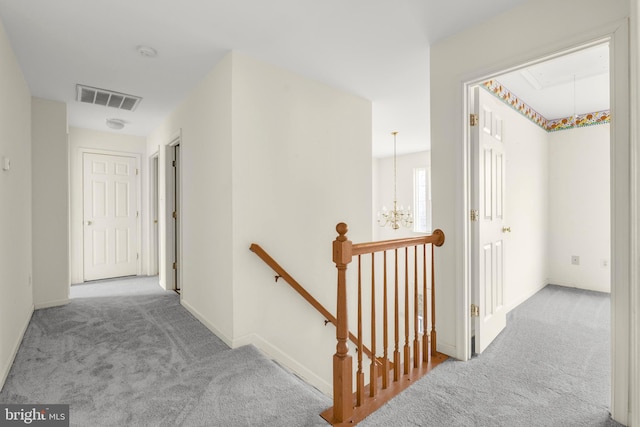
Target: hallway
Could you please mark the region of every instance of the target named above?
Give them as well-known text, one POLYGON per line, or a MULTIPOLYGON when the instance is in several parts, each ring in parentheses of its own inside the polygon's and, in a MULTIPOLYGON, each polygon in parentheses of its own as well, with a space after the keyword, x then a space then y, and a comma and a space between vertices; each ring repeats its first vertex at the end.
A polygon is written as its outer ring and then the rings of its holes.
POLYGON ((15 361, 0 397, 1 403, 69 403, 71 426, 193 426, 208 425, 229 426, 252 425, 326 425, 318 414, 331 404, 329 399, 267 358, 252 345, 231 349, 188 313, 180 304, 177 293, 162 290, 157 283, 157 277, 134 277, 94 282, 72 286, 72 301, 65 306, 35 311, 15 361))

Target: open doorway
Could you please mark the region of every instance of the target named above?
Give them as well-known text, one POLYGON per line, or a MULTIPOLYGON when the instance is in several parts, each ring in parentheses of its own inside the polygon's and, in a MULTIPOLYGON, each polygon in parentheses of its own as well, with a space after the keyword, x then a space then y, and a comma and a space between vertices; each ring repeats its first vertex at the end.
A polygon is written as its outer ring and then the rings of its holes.
POLYGON ((180 257, 180 181, 181 174, 180 165, 180 144, 178 143, 172 146, 173 159, 172 166, 173 177, 172 182, 173 186, 172 190, 173 213, 172 211, 173 239, 173 267, 174 277, 173 281, 174 285, 173 290, 180 295, 181 291, 181 287, 179 270, 181 266, 179 261, 180 257))
MULTIPOLYGON (((628 235, 622 231, 628 229, 628 214, 629 210, 628 189, 629 182, 625 178, 629 170, 628 118, 625 114, 628 110, 628 94, 623 89, 628 78, 625 67, 619 66, 626 61, 626 38, 614 34, 610 37, 602 38, 595 41, 509 70, 520 70, 534 64, 608 43, 610 53, 607 57, 608 63, 618 65, 611 68, 609 100, 613 116, 608 133, 610 138, 608 158, 602 158, 601 162, 609 162, 610 197, 606 206, 610 216, 610 224, 608 228, 610 247, 608 255, 596 260, 599 268, 610 269, 611 309, 611 319, 609 332, 611 337, 611 409, 614 419, 626 420, 628 373, 625 332, 626 328, 621 321, 627 314, 623 300, 628 290, 628 274, 629 260, 627 247, 628 235)), ((471 239, 473 225, 470 221, 465 228, 464 246, 467 277, 464 284, 466 300, 472 304, 477 281, 471 267, 472 261, 477 251, 471 243, 471 239)), ((465 133, 464 165, 469 177, 464 189, 465 205, 474 210, 471 189, 478 179, 471 175, 471 132, 469 127, 465 133)), ((467 98, 470 89, 507 72, 503 71, 484 76, 477 75, 475 79, 464 82, 465 98, 463 110, 467 118, 471 112, 467 98)), ((465 347, 466 358, 471 356, 471 337, 473 329, 477 329, 479 323, 472 316, 467 306, 464 313, 465 347)), ((582 263, 583 259, 574 260, 570 255, 568 262, 573 265, 577 262, 582 263)), ((540 235, 549 232, 547 228, 538 230, 540 235)), ((596 126, 602 130, 606 127, 596 126)), ((515 228, 511 225, 512 232, 515 228)))
POLYGON ((476 315, 472 322, 471 352, 481 354, 506 325, 506 313, 549 284, 554 284, 609 293, 611 288, 610 251, 610 143, 609 46, 607 42, 584 47, 546 61, 538 62, 469 86, 469 107, 478 123, 470 123, 471 150, 470 175, 472 183, 471 217, 472 302, 476 315))
POLYGON ((181 203, 181 180, 180 137, 176 136, 169 144, 161 148, 160 158, 163 166, 160 172, 160 199, 159 203, 161 212, 160 219, 159 247, 160 257, 160 280, 163 287, 167 290, 172 290, 180 294, 182 289, 181 282, 181 219, 180 211, 181 203))
POLYGON ((448 342, 438 341, 442 350, 462 360, 467 360, 470 354, 471 312, 471 284, 469 244, 470 236, 470 185, 468 173, 469 154, 467 88, 473 83, 478 83, 512 70, 520 64, 540 62, 540 58, 549 59, 588 43, 610 40, 610 51, 612 128, 611 135, 611 272, 611 358, 612 376, 611 410, 615 421, 626 423, 629 413, 630 355, 637 356, 629 336, 632 314, 629 297, 632 292, 637 269, 635 253, 637 221, 635 184, 636 168, 636 141, 630 137, 636 119, 630 114, 631 96, 634 92, 629 66, 629 27, 627 18, 610 18, 609 12, 618 13, 608 8, 590 15, 592 19, 563 20, 562 15, 553 14, 530 7, 513 14, 505 15, 505 26, 476 28, 442 43, 433 44, 431 51, 431 106, 439 106, 431 112, 431 127, 434 183, 434 220, 439 227, 447 231, 454 244, 442 250, 444 259, 438 262, 441 279, 452 285, 450 292, 443 291, 442 302, 456 307, 455 312, 440 312, 439 324, 450 324, 455 331, 448 342), (544 37, 530 37, 542 26, 544 37))

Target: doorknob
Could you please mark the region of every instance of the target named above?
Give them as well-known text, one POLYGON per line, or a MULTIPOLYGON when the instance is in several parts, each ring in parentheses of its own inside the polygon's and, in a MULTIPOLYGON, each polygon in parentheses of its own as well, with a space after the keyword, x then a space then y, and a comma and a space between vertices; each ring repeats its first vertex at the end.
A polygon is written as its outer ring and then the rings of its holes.
POLYGON ((88 220, 90 221, 87 221, 87 225, 89 226, 92 225, 92 221, 88 220))
POLYGON ((509 233, 511 232, 511 228, 509 227, 503 227, 502 229, 503 233, 509 233))

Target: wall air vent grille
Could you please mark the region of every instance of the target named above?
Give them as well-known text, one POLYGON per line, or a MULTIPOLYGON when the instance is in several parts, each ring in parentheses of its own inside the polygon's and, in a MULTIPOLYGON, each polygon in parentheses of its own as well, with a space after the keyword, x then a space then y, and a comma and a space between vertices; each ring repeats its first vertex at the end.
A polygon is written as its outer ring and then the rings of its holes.
POLYGON ((106 106, 129 111, 134 111, 142 99, 141 97, 125 94, 103 89, 77 84, 77 91, 76 100, 80 102, 106 106))

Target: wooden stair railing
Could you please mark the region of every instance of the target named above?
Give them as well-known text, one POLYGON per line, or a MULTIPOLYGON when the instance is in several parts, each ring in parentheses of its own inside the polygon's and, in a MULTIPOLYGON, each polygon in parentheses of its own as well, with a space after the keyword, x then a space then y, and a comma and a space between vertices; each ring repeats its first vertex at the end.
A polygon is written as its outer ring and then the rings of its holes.
MULTIPOLYGON (((311 295, 258 244, 252 243, 249 249, 253 252, 265 262, 276 274, 276 282, 280 277, 288 284, 310 304, 327 320, 327 322, 331 323, 335 326, 337 326, 337 319, 321 304, 311 295)), ((372 358, 373 353, 364 345, 361 350, 367 357, 372 358)), ((358 343, 358 338, 353 334, 349 332, 349 339, 354 343, 358 343)), ((380 360, 376 363, 382 363, 380 360)))
POLYGON ((434 263, 435 247, 444 244, 445 236, 441 230, 436 230, 430 235, 426 236, 367 243, 353 244, 346 236, 348 229, 347 224, 341 223, 336 226, 338 236, 333 243, 333 260, 338 271, 337 288, 337 301, 336 352, 333 358, 333 406, 320 415, 334 426, 355 425, 445 360, 447 356, 436 351, 435 311, 435 276, 434 263), (370 274, 370 293, 366 293, 371 304, 371 310, 365 313, 370 321, 370 344, 371 348, 369 382, 365 388, 365 375, 363 367, 363 351, 358 351, 356 363, 355 393, 353 389, 353 360, 348 351, 347 342, 349 338, 347 308, 347 267, 355 257, 357 261, 357 317, 358 330, 356 347, 361 350, 363 346, 363 256, 370 256, 371 269, 370 274), (393 319, 389 322, 389 295, 388 264, 392 265, 393 319), (430 248, 431 305, 427 304, 428 284, 427 244, 430 248), (376 331, 382 329, 382 357, 378 358, 378 347, 376 331), (389 359, 389 334, 393 335, 393 364, 389 359), (376 276, 379 269, 383 269, 382 288, 376 285, 376 276), (376 270, 376 255, 382 252, 382 266, 376 270), (404 319, 400 319, 400 299, 404 301, 404 319), (382 304, 376 303, 376 295, 382 293, 382 304), (387 260, 387 251, 393 251, 393 260, 387 260), (382 311, 382 326, 375 311, 382 311), (422 334, 419 333, 420 325, 418 317, 422 317, 422 334), (399 252, 404 261, 404 266, 399 265, 399 252), (419 296, 422 290, 422 308, 420 311, 419 296), (429 315, 432 329, 428 332, 429 315), (399 284, 404 278, 404 290, 399 284), (422 270, 418 268, 422 260, 422 270), (409 309, 412 300, 413 310, 409 309), (402 354, 400 349, 403 337, 402 354))

